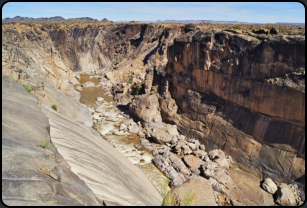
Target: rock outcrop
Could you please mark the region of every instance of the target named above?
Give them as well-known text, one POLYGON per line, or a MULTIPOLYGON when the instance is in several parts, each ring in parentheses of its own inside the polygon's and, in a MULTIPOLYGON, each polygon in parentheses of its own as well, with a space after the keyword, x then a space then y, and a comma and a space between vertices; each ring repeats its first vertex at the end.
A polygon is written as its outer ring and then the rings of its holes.
POLYGON ((2 189, 2 199, 5 204, 9 206, 18 206, 22 205, 31 206, 64 205, 72 205, 77 206, 84 205, 97 206, 102 205, 102 201, 98 200, 91 189, 71 170, 71 166, 67 163, 59 153, 50 138, 50 125, 47 118, 40 110, 38 105, 36 96, 30 93, 20 84, 12 80, 6 76, 2 76, 2 189), (38 144, 45 141, 51 145, 47 150, 38 144))

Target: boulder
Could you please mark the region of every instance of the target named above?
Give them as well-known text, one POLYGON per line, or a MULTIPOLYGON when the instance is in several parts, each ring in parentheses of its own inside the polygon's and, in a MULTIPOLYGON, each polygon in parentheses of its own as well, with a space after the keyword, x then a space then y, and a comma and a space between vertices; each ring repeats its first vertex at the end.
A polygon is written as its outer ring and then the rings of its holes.
POLYGON ((183 158, 183 159, 186 165, 190 168, 192 172, 197 174, 199 175, 201 171, 200 172, 201 165, 203 165, 206 163, 203 161, 198 157, 192 155, 188 155, 183 158))
POLYGON ((172 189, 170 193, 172 197, 177 196, 171 201, 177 202, 177 203, 173 205, 179 205, 184 206, 182 205, 191 206, 217 206, 213 192, 212 186, 210 182, 206 179, 202 177, 198 176, 194 176, 191 178, 183 184, 179 186, 172 189), (192 196, 192 200, 188 201, 186 201, 186 204, 179 204, 185 200, 181 200, 188 194, 192 196))
POLYGON ((104 101, 104 98, 100 97, 97 97, 96 100, 97 101, 99 102, 104 101))
POLYGON ((277 190, 278 189, 276 185, 270 178, 266 178, 262 184, 263 189, 267 191, 267 192, 271 194, 275 194, 275 193, 277 190))
POLYGON ((185 178, 182 174, 177 172, 170 164, 171 162, 170 163, 169 159, 165 159, 162 155, 157 155, 153 160, 154 165, 156 165, 159 169, 161 171, 168 177, 172 179, 173 181, 172 186, 178 186, 182 184, 185 180, 185 178))
POLYGON ((131 133, 138 133, 139 129, 138 125, 134 122, 132 123, 128 126, 128 131, 131 133))
POLYGON ((82 85, 83 88, 95 87, 95 83, 91 82, 87 82, 83 84, 82 85))
POLYGON ((119 131, 126 131, 127 130, 127 126, 123 123, 121 123, 121 125, 119 127, 119 131))
POLYGON ((144 138, 145 136, 145 135, 140 129, 137 134, 138 134, 139 137, 144 138))
POLYGON ((219 149, 215 149, 215 150, 210 151, 208 155, 209 155, 210 159, 217 163, 220 167, 229 169, 229 162, 226 160, 225 155, 223 151, 219 149))
POLYGON ((290 187, 286 185, 278 189, 276 193, 276 198, 275 202, 283 206, 295 206, 296 204, 295 196, 294 195, 290 187))
POLYGON ((98 113, 102 113, 104 111, 105 107, 104 105, 101 105, 96 107, 95 106, 94 111, 98 113))
POLYGON ((176 171, 184 175, 188 175, 187 176, 191 173, 190 172, 185 165, 181 159, 177 157, 178 156, 173 153, 169 153, 168 157, 171 162, 172 162, 172 166, 174 167, 176 171))
POLYGON ((170 143, 173 137, 179 135, 179 134, 176 127, 169 125, 171 126, 160 127, 162 128, 156 129, 152 134, 151 132, 151 136, 154 142, 161 144, 168 143, 170 143))
POLYGON ((205 146, 203 144, 199 146, 200 151, 201 150, 205 150, 205 146))
POLYGON ((184 155, 188 155, 192 153, 192 150, 188 147, 190 146, 184 145, 182 146, 183 152, 184 155))
POLYGON ((188 143, 187 145, 189 146, 191 150, 196 150, 197 149, 195 144, 193 143, 188 143))
POLYGON ((159 108, 159 104, 157 96, 155 95, 143 94, 145 95, 139 95, 135 100, 130 103, 129 107, 130 111, 134 114, 140 119, 146 122, 153 122, 158 123, 162 122, 162 119, 161 114, 159 108))
POLYGON ((207 154, 208 153, 202 150, 195 150, 197 151, 193 151, 193 154, 198 157, 200 157, 203 161, 204 158, 207 154))

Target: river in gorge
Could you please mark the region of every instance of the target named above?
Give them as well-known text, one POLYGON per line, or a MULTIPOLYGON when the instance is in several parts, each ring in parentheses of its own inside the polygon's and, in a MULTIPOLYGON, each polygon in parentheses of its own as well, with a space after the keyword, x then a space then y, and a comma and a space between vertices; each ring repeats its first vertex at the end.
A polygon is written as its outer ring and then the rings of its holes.
MULTIPOLYGON (((171 181, 152 163, 153 156, 150 152, 145 149, 141 149, 139 150, 134 147, 134 145, 140 143, 140 137, 136 134, 125 132, 123 136, 109 135, 104 135, 111 130, 117 130, 120 123, 127 119, 129 119, 122 115, 122 111, 118 109, 114 101, 113 97, 107 96, 101 87, 89 87, 87 88, 82 88, 82 90, 77 90, 81 95, 80 102, 86 105, 92 112, 93 118, 102 120, 96 123, 94 121, 93 127, 96 131, 100 133, 101 137, 110 143, 113 147, 119 151, 131 161, 135 165, 143 171, 154 186, 161 192, 166 186, 169 191, 170 187, 165 185, 171 181), (104 113, 110 114, 118 118, 118 122, 106 121, 104 117, 100 117, 98 116, 104 113), (102 113, 95 113, 94 108, 98 106, 103 104, 104 108, 102 113), (102 97, 104 100, 100 102, 95 101, 97 97, 102 97), (131 139, 132 136, 135 139, 131 139)), ((90 81, 97 85, 100 81, 98 76, 87 74, 80 74, 81 79, 79 80, 80 84, 75 85, 75 88, 79 87, 86 82, 90 81)))

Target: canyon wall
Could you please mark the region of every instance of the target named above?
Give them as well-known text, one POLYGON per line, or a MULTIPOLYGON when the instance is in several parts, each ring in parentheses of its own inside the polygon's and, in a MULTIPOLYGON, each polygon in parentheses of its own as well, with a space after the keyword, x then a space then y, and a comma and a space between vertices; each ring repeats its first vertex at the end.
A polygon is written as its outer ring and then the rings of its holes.
MULTIPOLYGON (((103 75, 114 81, 113 92, 116 100, 125 99, 125 104, 129 104, 134 97, 138 95, 135 90, 142 85, 145 93, 160 92, 159 105, 163 121, 176 124, 180 132, 188 137, 197 139, 206 146, 207 151, 219 148, 232 157, 239 166, 261 177, 269 177, 279 180, 294 180, 304 177, 305 171, 305 37, 290 35, 258 35, 248 31, 223 30, 219 29, 208 30, 205 25, 202 29, 174 24, 108 24, 96 23, 86 24, 80 23, 60 24, 25 23, 18 25, 10 22, 11 28, 2 29, 2 73, 30 84, 42 104, 49 107, 57 97, 43 90, 42 82, 60 90, 73 100, 78 101, 81 95, 73 87, 78 81, 71 69, 81 72, 91 72, 103 75), (129 78, 133 78, 129 89, 122 89, 129 78), (134 96, 126 96, 128 92, 134 96)), ((59 110, 67 116, 72 115, 64 110, 59 100, 59 110)))
POLYGON ((174 45, 168 48, 167 56, 169 63, 165 71, 164 78, 168 81, 170 91, 181 111, 180 115, 173 115, 165 119, 177 124, 180 131, 189 137, 194 137, 206 146, 209 151, 217 148, 232 156, 242 167, 263 177, 268 177, 285 180, 290 179, 297 179, 305 174, 305 77, 302 73, 305 69, 305 37, 279 36, 268 37, 261 41, 253 37, 242 34, 235 34, 225 31, 221 32, 203 31, 190 31, 182 34, 174 40, 174 45), (281 79, 279 83, 270 83, 266 81, 271 78, 281 79), (299 75, 284 76, 293 72, 299 75))

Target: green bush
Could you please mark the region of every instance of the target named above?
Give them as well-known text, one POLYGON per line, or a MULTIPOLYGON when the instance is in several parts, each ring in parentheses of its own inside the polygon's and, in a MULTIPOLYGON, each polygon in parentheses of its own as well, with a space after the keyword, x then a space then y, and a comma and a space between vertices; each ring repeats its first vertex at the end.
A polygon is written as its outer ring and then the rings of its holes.
POLYGON ((57 107, 54 103, 51 107, 53 109, 56 111, 57 111, 57 107))
POLYGON ((155 91, 151 91, 150 94, 151 95, 155 93, 155 91))
POLYGON ((160 74, 160 72, 158 68, 156 66, 155 69, 158 75, 160 74))
POLYGON ((137 89, 136 91, 136 95, 140 95, 138 94, 142 91, 143 87, 141 84, 137 89))
POLYGON ((118 32, 119 36, 121 34, 121 30, 119 30, 118 32))
POLYGON ((45 139, 46 140, 40 140, 37 145, 37 146, 44 147, 42 148, 47 149, 51 144, 49 140, 45 139))
POLYGON ((239 26, 235 26, 234 29, 241 29, 241 27, 239 26))
POLYGON ((22 73, 22 70, 20 69, 17 71, 20 73, 22 73))
POLYGON ((32 91, 31 87, 27 85, 24 85, 24 86, 30 94, 31 90, 32 91))
POLYGON ((11 65, 11 68, 13 68, 13 70, 15 66, 11 65))
POLYGON ((120 63, 119 62, 117 59, 115 63, 116 65, 120 63))
POLYGON ((87 46, 89 45, 85 43, 86 44, 84 44, 86 48, 87 46))
POLYGON ((131 76, 127 81, 128 84, 132 84, 131 83, 133 79, 131 76))

